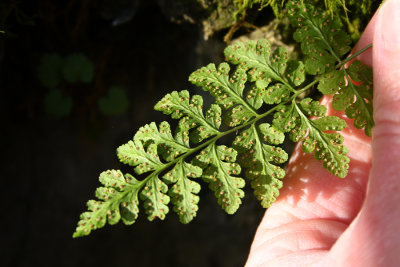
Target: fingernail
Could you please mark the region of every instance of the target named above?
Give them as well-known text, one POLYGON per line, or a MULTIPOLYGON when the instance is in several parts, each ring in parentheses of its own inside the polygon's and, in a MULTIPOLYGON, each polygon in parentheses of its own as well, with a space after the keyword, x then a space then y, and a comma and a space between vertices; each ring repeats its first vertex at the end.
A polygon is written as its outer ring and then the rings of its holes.
POLYGON ((380 19, 381 21, 380 26, 381 36, 385 49, 389 51, 396 51, 400 50, 400 0, 387 0, 383 5, 380 12, 380 19))

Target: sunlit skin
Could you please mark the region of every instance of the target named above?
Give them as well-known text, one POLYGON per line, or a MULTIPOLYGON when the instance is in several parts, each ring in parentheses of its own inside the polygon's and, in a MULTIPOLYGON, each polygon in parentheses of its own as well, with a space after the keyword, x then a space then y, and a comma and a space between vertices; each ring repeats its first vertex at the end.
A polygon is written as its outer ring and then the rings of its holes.
MULTIPOLYGON (((342 132, 345 138, 345 145, 349 148, 350 168, 346 178, 340 179, 328 173, 312 154, 303 154, 300 144, 296 147, 289 164, 280 197, 267 211, 257 230, 246 265, 247 267, 264 266, 400 266, 400 0, 387 0, 374 16, 353 51, 358 51, 373 42, 373 47, 358 57, 364 63, 373 66, 374 76, 374 113, 375 127, 373 128, 372 139, 365 136, 363 131, 354 128, 351 121, 346 119, 349 127, 342 132)), ((337 115, 344 118, 343 112, 338 112, 329 107, 329 115, 337 115)), ((324 103, 331 103, 330 98, 326 97, 320 100, 324 103)))

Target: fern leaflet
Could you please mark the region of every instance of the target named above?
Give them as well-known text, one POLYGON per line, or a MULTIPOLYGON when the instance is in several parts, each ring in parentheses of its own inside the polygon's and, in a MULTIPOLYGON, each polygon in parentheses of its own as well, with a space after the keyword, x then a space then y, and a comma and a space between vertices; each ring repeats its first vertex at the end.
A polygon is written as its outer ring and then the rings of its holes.
POLYGON ((121 219, 127 225, 133 224, 138 216, 139 209, 138 206, 138 192, 141 186, 139 182, 135 178, 128 174, 124 176, 119 170, 110 170, 101 173, 99 180, 106 187, 99 187, 96 191, 96 196, 101 201, 89 200, 87 204, 89 211, 81 214, 79 222, 73 237, 77 237, 87 235, 93 230, 103 227, 107 222, 112 225, 117 223, 121 219))
POLYGON ((282 182, 281 180, 285 175, 285 170, 273 164, 280 164, 286 162, 288 158, 287 153, 281 148, 270 145, 269 144, 277 145, 282 143, 284 139, 284 134, 280 131, 266 123, 258 125, 254 124, 237 136, 232 145, 242 154, 239 162, 242 166, 247 168, 245 176, 251 180, 251 185, 257 198, 261 201, 261 205, 267 208, 273 203, 279 194, 279 190, 282 186, 282 182))

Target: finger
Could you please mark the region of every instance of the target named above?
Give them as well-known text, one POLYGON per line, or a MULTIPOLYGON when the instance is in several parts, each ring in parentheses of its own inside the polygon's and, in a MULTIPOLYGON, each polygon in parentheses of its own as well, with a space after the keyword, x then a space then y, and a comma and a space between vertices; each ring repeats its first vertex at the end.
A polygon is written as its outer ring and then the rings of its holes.
MULTIPOLYGON (((387 1, 382 9, 377 24, 377 30, 374 36, 373 63, 374 65, 374 115, 375 125, 373 133, 373 147, 374 159, 371 179, 370 192, 370 196, 378 199, 383 197, 384 202, 388 200, 388 190, 395 189, 392 193, 399 193, 400 175, 400 87, 400 0, 387 1)), ((379 211, 383 214, 388 211, 386 209, 379 211)))
MULTIPOLYGON (((375 31, 377 17, 376 15, 372 17, 372 18, 365 29, 362 35, 355 46, 352 51, 352 55, 353 54, 361 50, 372 43, 373 42, 373 38, 375 31)), ((370 48, 358 56, 357 59, 370 66, 372 66, 372 49, 370 48)))
POLYGON ((356 263, 356 266, 397 266, 400 261, 400 237, 398 233, 400 223, 400 110, 400 0, 389 0, 381 7, 376 23, 376 29, 373 36, 373 51, 372 55, 374 70, 374 112, 375 126, 373 130, 373 161, 366 199, 358 217, 335 245, 330 253, 329 260, 339 266, 343 264, 356 263))

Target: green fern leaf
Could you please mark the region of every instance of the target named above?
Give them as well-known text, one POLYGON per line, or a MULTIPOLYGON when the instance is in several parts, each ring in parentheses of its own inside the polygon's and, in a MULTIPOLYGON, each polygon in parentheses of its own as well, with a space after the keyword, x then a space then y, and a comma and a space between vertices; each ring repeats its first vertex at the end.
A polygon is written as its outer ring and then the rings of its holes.
POLYGON ((202 176, 203 180, 210 184, 210 189, 214 191, 220 205, 229 214, 234 214, 241 204, 241 199, 244 195, 244 191, 240 189, 244 187, 245 182, 242 178, 233 176, 234 175, 239 175, 241 171, 240 166, 235 162, 236 160, 237 152, 232 148, 228 148, 225 146, 216 146, 213 142, 198 154, 193 161, 194 165, 198 166, 204 170, 202 176))
POLYGON ((321 105, 318 101, 314 101, 310 98, 307 98, 303 100, 298 104, 301 106, 301 110, 308 116, 321 117, 325 116, 325 115, 327 111, 327 107, 323 105, 321 105))
POLYGON ((158 168, 163 165, 159 158, 157 151, 157 145, 153 143, 148 146, 147 149, 143 146, 143 143, 139 140, 135 140, 133 141, 129 141, 128 143, 121 146, 117 149, 117 155, 121 162, 128 164, 135 167, 134 171, 138 174, 142 174, 147 172, 156 170, 158 168))
POLYGON ((286 71, 285 72, 285 76, 289 83, 294 85, 297 86, 301 85, 305 80, 305 67, 303 62, 301 61, 289 60, 287 63, 286 71))
MULTIPOLYGON (((189 125, 186 124, 184 125, 181 124, 177 131, 175 139, 172 135, 169 123, 165 121, 159 124, 159 130, 154 122, 139 128, 138 132, 134 135, 134 140, 145 143, 149 142, 153 143, 158 146, 158 151, 161 156, 167 161, 171 161, 178 156, 186 152, 190 149, 189 144, 189 125)), ((185 122, 184 120, 181 121, 185 122)))
POLYGON ((359 61, 355 61, 346 69, 335 71, 322 75, 319 81, 318 90, 324 94, 335 94, 333 98, 333 108, 337 110, 345 110, 348 117, 354 120, 354 125, 360 129, 364 128, 367 135, 371 137, 371 130, 374 124, 372 112, 372 107, 373 103, 372 99, 373 95, 372 90, 372 72, 371 68, 363 64, 359 61))
POLYGON ((139 210, 137 205, 138 203, 138 192, 140 188, 140 183, 135 178, 128 174, 124 176, 120 171, 114 170, 102 172, 100 176, 100 182, 106 187, 101 187, 96 190, 96 196, 101 201, 89 200, 87 204, 89 211, 81 214, 77 229, 73 235, 73 237, 77 237, 89 235, 91 231, 103 227, 108 220, 108 224, 116 224, 121 218, 125 224, 130 224, 134 223, 138 215, 139 210))
POLYGON ((325 131, 340 131, 346 127, 345 121, 337 117, 330 116, 312 120, 307 116, 323 116, 326 110, 326 107, 319 105, 317 101, 314 101, 310 98, 306 98, 299 103, 293 102, 289 105, 282 106, 279 112, 274 115, 273 125, 278 129, 285 132, 290 132, 290 137, 292 141, 303 141, 303 150, 307 153, 314 151, 315 158, 323 161, 323 166, 333 174, 339 177, 345 177, 347 174, 349 159, 346 155, 349 151, 343 144, 343 137, 338 133, 331 133, 325 131))
POLYGON ((239 159, 241 166, 246 167, 246 177, 251 180, 251 185, 257 198, 261 201, 261 205, 266 208, 271 205, 279 194, 279 190, 282 186, 282 183, 280 179, 284 177, 285 171, 272 163, 278 164, 286 162, 288 158, 288 156, 284 150, 280 148, 266 144, 265 142, 272 144, 281 144, 284 139, 284 134, 268 124, 266 123, 258 126, 252 125, 238 136, 233 143, 233 146, 241 155, 239 159))
POLYGON ((231 109, 224 114, 223 119, 224 124, 229 126, 230 127, 234 127, 244 123, 254 116, 254 114, 248 110, 244 109, 242 105, 239 105, 231 109))
POLYGON ((364 128, 366 135, 371 136, 372 134, 372 127, 374 126, 373 113, 373 93, 372 68, 368 66, 363 64, 359 61, 355 61, 349 66, 348 73, 348 77, 355 82, 359 84, 357 85, 350 82, 348 85, 352 90, 355 94, 356 100, 352 102, 346 110, 346 115, 350 118, 354 119, 354 125, 360 129, 364 128))
POLYGON ((200 142, 204 139, 210 137, 219 133, 218 129, 221 121, 221 110, 219 106, 214 104, 210 108, 206 113, 205 117, 203 113, 203 100, 201 96, 195 95, 190 98, 189 92, 185 90, 178 92, 175 91, 170 94, 168 94, 160 101, 156 104, 155 109, 163 112, 164 114, 171 115, 172 118, 177 119, 186 116, 187 124, 190 128, 197 126, 199 126, 194 134, 192 141, 196 143, 200 142))
POLYGON ((286 101, 289 98, 290 90, 287 86, 283 84, 278 83, 268 87, 265 91, 265 93, 263 97, 264 102, 267 104, 278 104, 282 102, 282 101, 286 101))
POLYGON ((298 28, 293 36, 296 41, 301 43, 301 49, 305 56, 305 68, 307 72, 314 75, 324 73, 333 69, 336 62, 340 62, 341 57, 350 51, 351 37, 342 30, 341 31, 342 26, 339 20, 331 16, 326 12, 316 8, 312 5, 306 4, 301 1, 289 1, 286 6, 288 12, 288 16, 293 26, 298 28))
POLYGON ((194 166, 181 160, 180 160, 171 171, 170 171, 163 176, 164 180, 173 185, 169 190, 168 194, 171 196, 171 201, 174 206, 173 210, 178 214, 179 218, 182 223, 186 224, 193 220, 196 215, 198 208, 199 197, 196 195, 200 190, 200 186, 198 183, 191 180, 188 178, 193 178, 200 177, 202 173, 202 169, 196 166, 194 166))
POLYGON ((226 63, 222 63, 216 68, 215 64, 212 63, 192 73, 189 77, 189 81, 198 86, 202 87, 203 90, 208 92, 215 97, 217 101, 223 108, 227 109, 239 103, 244 103, 242 97, 243 91, 245 87, 245 83, 247 79, 245 72, 241 69, 237 70, 233 76, 229 78, 230 66, 226 63))
MULTIPOLYGON (((229 62, 236 65, 240 65, 242 69, 249 70, 250 81, 254 81, 257 88, 266 88, 273 81, 286 85, 286 90, 281 92, 283 94, 282 98, 284 98, 291 93, 290 92, 291 85, 300 85, 305 80, 304 65, 300 62, 288 61, 288 54, 285 48, 281 47, 278 48, 271 54, 271 47, 268 41, 264 39, 261 39, 256 42, 254 41, 250 41, 245 44, 241 43, 235 44, 227 47, 224 51, 226 57, 229 62)), ((272 103, 279 103, 279 98, 272 103)))
MULTIPOLYGON (((295 111, 295 106, 293 103, 289 105, 280 105, 278 111, 274 115, 273 125, 278 129, 284 132, 289 132, 295 127, 298 122, 299 118, 299 116, 296 110, 295 111)), ((297 138, 292 138, 292 141, 296 142, 301 140, 300 136, 298 141, 297 138)), ((306 131, 302 132, 303 135, 307 134, 306 133, 306 131)))
POLYGON ((201 68, 190 75, 189 81, 198 86, 201 86, 204 91, 207 91, 216 98, 216 101, 222 108, 227 109, 235 107, 236 113, 232 112, 224 120, 226 124, 232 127, 238 125, 244 121, 246 121, 251 118, 258 115, 255 109, 243 99, 243 92, 247 78, 246 72, 242 69, 237 69, 230 78, 229 76, 230 68, 227 63, 222 63, 216 68, 214 64, 210 64, 206 67, 201 68))
POLYGON ((153 221, 156 217, 162 220, 166 217, 165 216, 169 211, 168 204, 171 198, 166 194, 168 190, 168 186, 161 180, 158 177, 154 172, 148 178, 144 188, 141 192, 140 195, 141 200, 144 200, 144 207, 149 221, 153 221))

